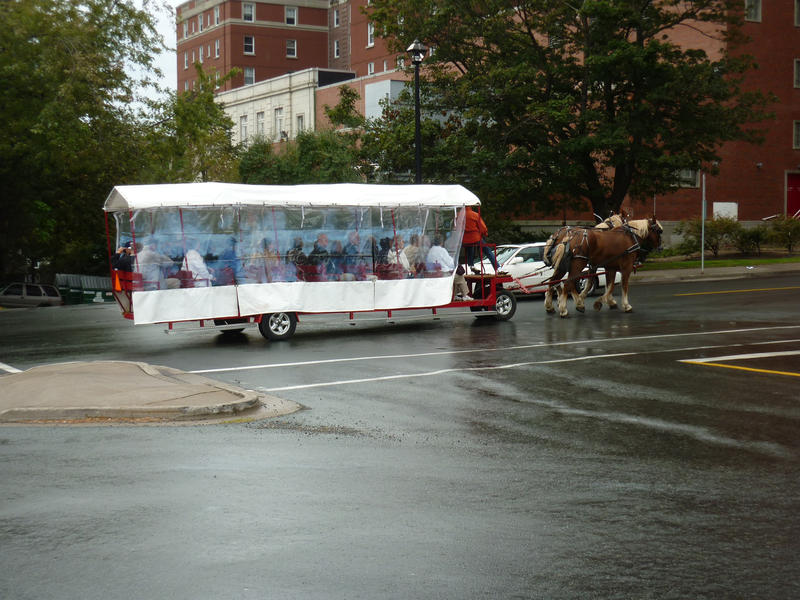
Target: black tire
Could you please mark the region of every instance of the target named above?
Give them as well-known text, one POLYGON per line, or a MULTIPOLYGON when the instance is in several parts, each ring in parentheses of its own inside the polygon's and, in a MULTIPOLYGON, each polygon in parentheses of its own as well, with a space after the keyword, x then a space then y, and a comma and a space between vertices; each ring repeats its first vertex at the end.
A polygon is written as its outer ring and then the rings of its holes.
POLYGON ((295 331, 297 323, 297 318, 295 313, 279 312, 275 313, 264 314, 259 324, 259 332, 267 339, 274 341, 279 341, 288 339, 292 337, 295 331))
POLYGON ((517 306, 517 301, 515 295, 505 290, 497 291, 495 309, 496 313, 494 316, 496 320, 503 321, 510 320, 515 314, 517 306))

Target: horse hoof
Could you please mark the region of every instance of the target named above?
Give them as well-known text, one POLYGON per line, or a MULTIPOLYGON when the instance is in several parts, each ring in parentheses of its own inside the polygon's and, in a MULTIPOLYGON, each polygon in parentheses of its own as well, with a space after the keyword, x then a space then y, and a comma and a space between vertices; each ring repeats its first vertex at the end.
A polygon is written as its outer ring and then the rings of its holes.
POLYGON ((619 309, 617 308, 619 307, 615 304, 613 305, 609 305, 609 308, 613 310, 619 309))
POLYGON ((627 313, 633 312, 633 308, 630 306, 625 308, 624 312, 627 313))
POLYGON ((554 314, 556 312, 554 308, 546 308, 546 312, 549 314, 554 314))
POLYGON ((598 301, 596 301, 593 306, 596 311, 600 311, 602 307, 602 302, 598 301))
POLYGON ((568 314, 564 313, 566 314, 560 314, 560 317, 563 319, 568 317, 568 314))
POLYGON ((576 310, 581 313, 584 313, 585 311, 585 306, 579 306, 581 307, 576 306, 576 310))

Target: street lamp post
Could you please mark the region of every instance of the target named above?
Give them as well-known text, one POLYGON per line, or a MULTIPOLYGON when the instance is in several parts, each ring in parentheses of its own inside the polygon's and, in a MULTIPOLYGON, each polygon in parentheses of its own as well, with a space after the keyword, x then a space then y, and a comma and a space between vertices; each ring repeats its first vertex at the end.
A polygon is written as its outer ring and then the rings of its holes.
POLYGON ((414 65, 415 72, 414 87, 415 93, 414 97, 415 101, 415 184, 422 184, 422 165, 421 142, 420 111, 420 96, 419 75, 420 65, 425 55, 427 48, 416 38, 413 43, 406 49, 409 54, 414 65))

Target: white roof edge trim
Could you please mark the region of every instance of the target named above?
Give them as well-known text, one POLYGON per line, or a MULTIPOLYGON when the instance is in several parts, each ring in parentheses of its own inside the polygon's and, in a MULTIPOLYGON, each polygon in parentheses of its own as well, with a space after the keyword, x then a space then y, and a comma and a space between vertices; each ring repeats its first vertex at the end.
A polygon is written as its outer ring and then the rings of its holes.
POLYGON ((479 198, 461 185, 392 185, 351 183, 329 184, 310 184, 279 186, 205 182, 201 183, 188 183, 115 186, 104 203, 104 211, 109 212, 159 208, 205 207, 220 206, 317 206, 321 207, 344 206, 382 206, 391 207, 414 206, 449 206, 456 207, 481 204, 479 198))

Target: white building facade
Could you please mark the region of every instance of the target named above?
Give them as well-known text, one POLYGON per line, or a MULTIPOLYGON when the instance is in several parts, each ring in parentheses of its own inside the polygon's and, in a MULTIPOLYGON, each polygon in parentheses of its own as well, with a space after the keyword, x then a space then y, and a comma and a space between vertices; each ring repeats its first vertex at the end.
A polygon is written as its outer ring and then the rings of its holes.
POLYGON ((332 81, 341 81, 353 78, 353 73, 310 68, 300 71, 291 73, 253 84, 218 93, 216 99, 234 123, 232 142, 246 145, 255 138, 275 142, 293 139, 302 131, 316 129, 316 89, 332 81))

